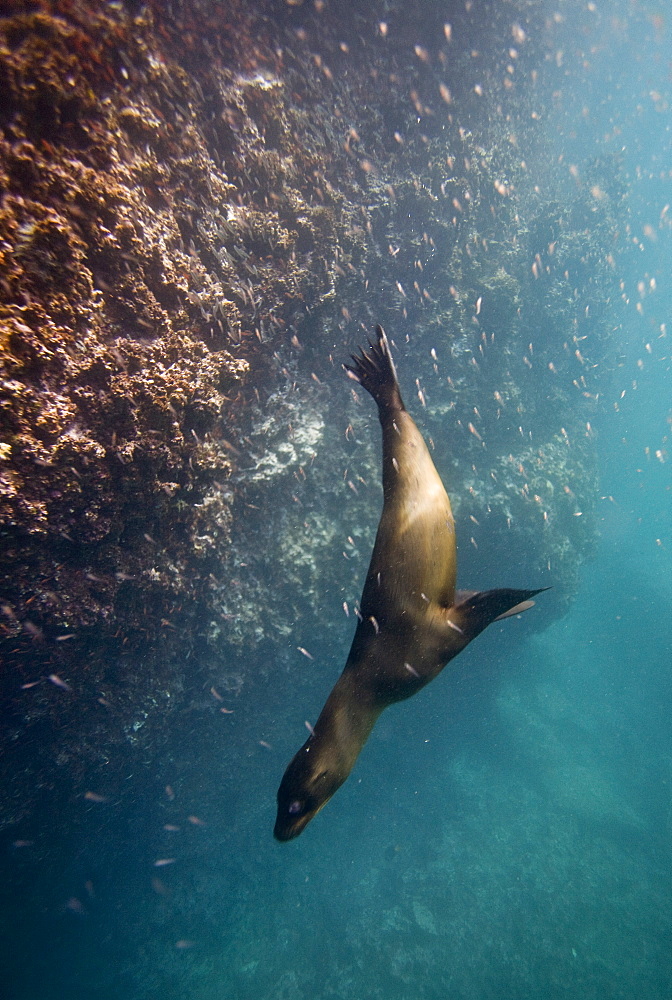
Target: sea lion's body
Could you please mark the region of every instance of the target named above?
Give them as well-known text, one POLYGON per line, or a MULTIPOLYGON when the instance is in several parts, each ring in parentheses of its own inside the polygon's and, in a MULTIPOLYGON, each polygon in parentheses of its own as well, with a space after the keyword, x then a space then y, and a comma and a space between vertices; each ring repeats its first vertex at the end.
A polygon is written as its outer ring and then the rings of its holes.
POLYGON ((380 712, 392 703, 408 698, 437 676, 444 666, 493 620, 527 608, 538 591, 502 590, 479 592, 456 592, 456 539, 450 501, 423 438, 403 405, 385 333, 378 327, 378 343, 354 359, 347 371, 368 390, 378 404, 383 440, 383 481, 384 505, 360 606, 361 615, 345 667, 327 700, 310 737, 289 764, 278 792, 278 813, 274 832, 277 839, 286 840, 296 837, 346 779, 380 712))

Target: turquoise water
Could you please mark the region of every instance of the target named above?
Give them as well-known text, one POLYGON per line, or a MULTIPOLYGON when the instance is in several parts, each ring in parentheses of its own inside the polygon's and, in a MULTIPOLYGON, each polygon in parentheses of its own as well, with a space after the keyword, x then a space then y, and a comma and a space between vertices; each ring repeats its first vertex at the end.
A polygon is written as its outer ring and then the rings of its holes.
POLYGON ((283 747, 277 763, 295 749, 282 720, 253 711, 236 722, 235 751, 213 744, 201 725, 176 735, 171 760, 160 775, 135 776, 134 792, 101 845, 83 827, 73 831, 65 871, 46 874, 20 927, 40 946, 21 970, 22 996, 254 998, 353 997, 407 998, 519 996, 665 998, 670 992, 672 909, 670 870, 671 798, 669 553, 657 547, 640 494, 613 478, 608 484, 625 503, 605 506, 602 544, 596 560, 584 572, 580 593, 570 615, 503 657, 497 635, 487 635, 465 655, 457 680, 442 679, 409 703, 385 714, 348 784, 298 842, 278 846, 271 838, 278 767, 269 767, 255 738, 260 732, 283 747), (88 878, 96 886, 81 915, 62 905, 88 878), (167 777, 182 789, 173 813, 159 789, 167 777), (148 885, 153 859, 177 855, 176 865, 157 870, 160 882, 148 885), (207 827, 188 827, 183 816, 194 809, 207 817, 207 827), (179 815, 183 832, 167 835, 160 826, 179 815))
MULTIPOLYGON (((658 28, 656 5, 600 4, 590 71, 567 79, 564 109, 548 127, 548 145, 580 163, 601 147, 623 156, 637 243, 621 274, 632 306, 615 332, 621 364, 602 376, 603 402, 592 424, 600 465, 600 540, 596 557, 582 569, 580 590, 568 614, 541 633, 515 639, 516 620, 492 627, 431 688, 383 715, 350 780, 298 841, 280 846, 271 837, 278 777, 302 738, 295 721, 315 716, 348 648, 344 622, 343 649, 320 650, 327 681, 293 689, 254 690, 237 704, 224 740, 218 719, 204 713, 181 714, 159 764, 139 761, 109 818, 82 814, 60 850, 61 866, 43 871, 27 852, 11 850, 3 904, 7 997, 86 1000, 293 1000, 339 998, 358 1000, 517 1000, 521 997, 666 1000, 672 995, 672 462, 669 439, 672 408, 672 251, 663 207, 672 199, 669 96, 670 25, 658 28)), ((577 41, 569 5, 563 5, 567 50, 577 41)))

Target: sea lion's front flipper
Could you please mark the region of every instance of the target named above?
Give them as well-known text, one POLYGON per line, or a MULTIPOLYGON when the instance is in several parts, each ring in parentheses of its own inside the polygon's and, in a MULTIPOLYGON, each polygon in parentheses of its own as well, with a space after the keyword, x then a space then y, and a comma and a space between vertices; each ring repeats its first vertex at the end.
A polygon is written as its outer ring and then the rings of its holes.
POLYGON ((533 597, 547 588, 540 588, 532 590, 521 590, 509 588, 504 588, 480 592, 466 591, 457 591, 454 606, 448 610, 447 616, 448 624, 452 629, 461 633, 467 642, 472 640, 492 622, 520 613, 534 605, 533 597))
POLYGON ((535 601, 531 599, 527 599, 522 601, 507 611, 497 616, 494 620, 499 621, 519 614, 529 609, 535 605, 535 601))

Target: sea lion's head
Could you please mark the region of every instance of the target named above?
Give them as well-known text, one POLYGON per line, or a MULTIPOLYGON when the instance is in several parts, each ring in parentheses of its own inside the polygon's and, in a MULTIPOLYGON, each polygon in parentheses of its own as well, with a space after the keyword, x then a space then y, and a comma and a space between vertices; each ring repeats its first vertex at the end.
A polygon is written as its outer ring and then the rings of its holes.
POLYGON ((317 748, 317 742, 309 739, 293 758, 286 770, 277 793, 277 802, 278 806, 274 834, 275 838, 280 841, 288 841, 298 836, 312 819, 329 800, 348 776, 336 768, 332 769, 317 748))

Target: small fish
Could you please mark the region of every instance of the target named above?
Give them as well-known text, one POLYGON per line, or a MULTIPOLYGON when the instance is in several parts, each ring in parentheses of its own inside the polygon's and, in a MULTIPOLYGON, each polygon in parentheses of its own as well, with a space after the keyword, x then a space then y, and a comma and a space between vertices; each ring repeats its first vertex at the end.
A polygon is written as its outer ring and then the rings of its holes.
POLYGON ((72 691, 72 688, 56 674, 54 672, 48 676, 48 680, 56 686, 63 690, 68 692, 72 691))
POLYGON ((44 635, 43 630, 27 619, 22 624, 24 629, 31 637, 35 642, 42 642, 44 639, 44 635))
POLYGON ((65 909, 80 916, 85 916, 86 911, 81 901, 75 897, 70 897, 65 904, 65 909))
POLYGON ((176 862, 176 858, 162 858, 156 860, 153 864, 154 867, 161 867, 168 866, 176 862))
POLYGON ((311 660, 314 660, 314 656, 304 648, 300 646, 297 647, 297 648, 299 652, 303 654, 306 657, 311 660))

